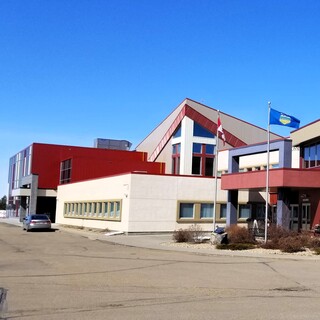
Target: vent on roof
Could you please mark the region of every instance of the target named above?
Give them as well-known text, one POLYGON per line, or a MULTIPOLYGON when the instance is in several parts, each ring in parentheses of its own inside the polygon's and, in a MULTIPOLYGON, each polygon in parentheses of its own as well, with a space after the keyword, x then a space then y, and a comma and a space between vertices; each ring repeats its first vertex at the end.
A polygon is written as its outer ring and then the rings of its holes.
POLYGON ((132 143, 126 140, 123 140, 107 139, 98 138, 94 140, 94 147, 97 148, 105 149, 120 150, 130 150, 132 143))

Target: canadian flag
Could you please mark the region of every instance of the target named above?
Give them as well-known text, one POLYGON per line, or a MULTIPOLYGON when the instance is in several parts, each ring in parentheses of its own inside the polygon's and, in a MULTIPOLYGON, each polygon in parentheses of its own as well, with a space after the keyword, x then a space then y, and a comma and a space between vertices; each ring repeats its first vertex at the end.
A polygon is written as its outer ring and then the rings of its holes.
POLYGON ((218 130, 217 128, 218 133, 220 133, 223 140, 223 144, 225 145, 226 139, 225 140, 225 135, 223 130, 220 118, 220 116, 218 116, 218 130))

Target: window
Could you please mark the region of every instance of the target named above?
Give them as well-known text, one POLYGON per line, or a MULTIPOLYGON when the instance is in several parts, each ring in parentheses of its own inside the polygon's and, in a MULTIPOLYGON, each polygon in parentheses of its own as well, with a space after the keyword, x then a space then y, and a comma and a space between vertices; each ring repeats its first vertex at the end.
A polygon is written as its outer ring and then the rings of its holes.
POLYGON ((193 147, 192 168, 192 174, 206 176, 213 176, 214 150, 214 145, 208 144, 193 143, 193 147))
POLYGON ((102 203, 100 202, 98 203, 97 204, 97 214, 100 218, 102 215, 102 203))
POLYGON ((220 204, 220 219, 226 219, 227 215, 227 205, 225 204, 220 204))
POLYGON ((108 213, 109 209, 108 206, 108 202, 104 202, 104 217, 107 218, 108 217, 108 213))
POLYGON ((213 158, 205 158, 205 176, 213 176, 213 158))
POLYGON ((208 202, 208 204, 202 203, 200 206, 200 217, 201 219, 208 218, 212 218, 213 216, 213 204, 209 204, 208 202))
POLYGON ((251 217, 251 205, 247 204, 240 204, 239 207, 239 219, 247 219, 251 217))
POLYGON ((180 218, 185 219, 192 219, 194 216, 194 204, 192 203, 180 203, 180 218))
POLYGON ((265 218, 265 204, 257 204, 256 207, 256 219, 260 220, 264 220, 265 218))
POLYGON ((175 138, 181 137, 181 125, 179 125, 175 132, 174 131, 173 138, 175 138))
POLYGON ((104 220, 108 220, 121 221, 121 200, 110 200, 112 201, 94 202, 76 202, 78 203, 68 202, 64 203, 64 216, 68 218, 94 219, 104 220))
POLYGON ((202 222, 206 222, 213 219, 214 206, 214 202, 196 202, 192 203, 188 202, 178 202, 178 207, 177 221, 182 223, 185 222, 197 222, 201 223, 202 222))
POLYGON ((60 184, 62 184, 69 183, 71 180, 71 169, 72 169, 71 165, 72 163, 71 159, 67 159, 69 160, 62 161, 60 167, 60 184))
POLYGON ((115 210, 116 212, 115 208, 115 204, 116 203, 112 202, 110 204, 110 216, 111 218, 115 217, 115 210))
POLYGON ((304 168, 310 168, 320 166, 320 142, 315 142, 317 143, 314 143, 304 147, 303 150, 304 164, 304 168))
POLYGON ((201 171, 201 157, 193 156, 192 159, 192 174, 200 175, 201 171))
POLYGON ((115 208, 116 218, 118 218, 119 220, 120 216, 120 202, 118 201, 116 202, 115 203, 115 208))
POLYGON ((180 174, 180 151, 181 145, 179 144, 174 144, 172 147, 172 174, 180 174))
POLYGON ((202 137, 211 138, 215 138, 215 135, 208 130, 203 127, 197 123, 195 122, 194 121, 193 132, 193 136, 202 137))
POLYGON ((93 202, 91 208, 91 214, 92 216, 96 216, 96 211, 97 203, 93 202))
POLYGON ((205 152, 206 154, 210 154, 213 155, 215 151, 214 149, 214 145, 206 144, 205 146, 206 150, 205 152))

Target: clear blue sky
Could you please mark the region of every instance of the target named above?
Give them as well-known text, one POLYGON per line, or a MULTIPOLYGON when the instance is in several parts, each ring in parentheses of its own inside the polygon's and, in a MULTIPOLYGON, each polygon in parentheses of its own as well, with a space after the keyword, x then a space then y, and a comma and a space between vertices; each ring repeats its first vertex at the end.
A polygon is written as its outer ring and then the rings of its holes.
MULTIPOLYGON (((34 142, 91 146, 95 138, 125 139, 132 142, 134 147, 154 129, 184 98, 188 97, 267 129, 267 103, 271 100, 273 108, 296 116, 304 125, 319 118, 320 92, 320 0, 310 0, 138 0, 0 0, 0 85, 1 125, 0 196, 6 194, 9 157, 34 142)), ((284 135, 289 135, 290 129, 273 125, 272 131, 284 135)))

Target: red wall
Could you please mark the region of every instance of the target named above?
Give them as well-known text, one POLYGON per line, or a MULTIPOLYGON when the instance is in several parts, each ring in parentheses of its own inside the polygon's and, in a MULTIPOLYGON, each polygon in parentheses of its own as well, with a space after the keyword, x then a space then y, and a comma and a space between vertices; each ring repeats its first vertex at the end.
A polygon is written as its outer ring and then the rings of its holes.
POLYGON ((33 143, 31 173, 39 175, 38 188, 46 188, 55 189, 59 183, 60 175, 60 162, 72 158, 72 165, 71 182, 75 182, 95 178, 111 175, 136 171, 146 171, 152 174, 164 174, 165 168, 165 163, 147 162, 147 154, 143 152, 127 151, 102 149, 81 147, 33 143))

